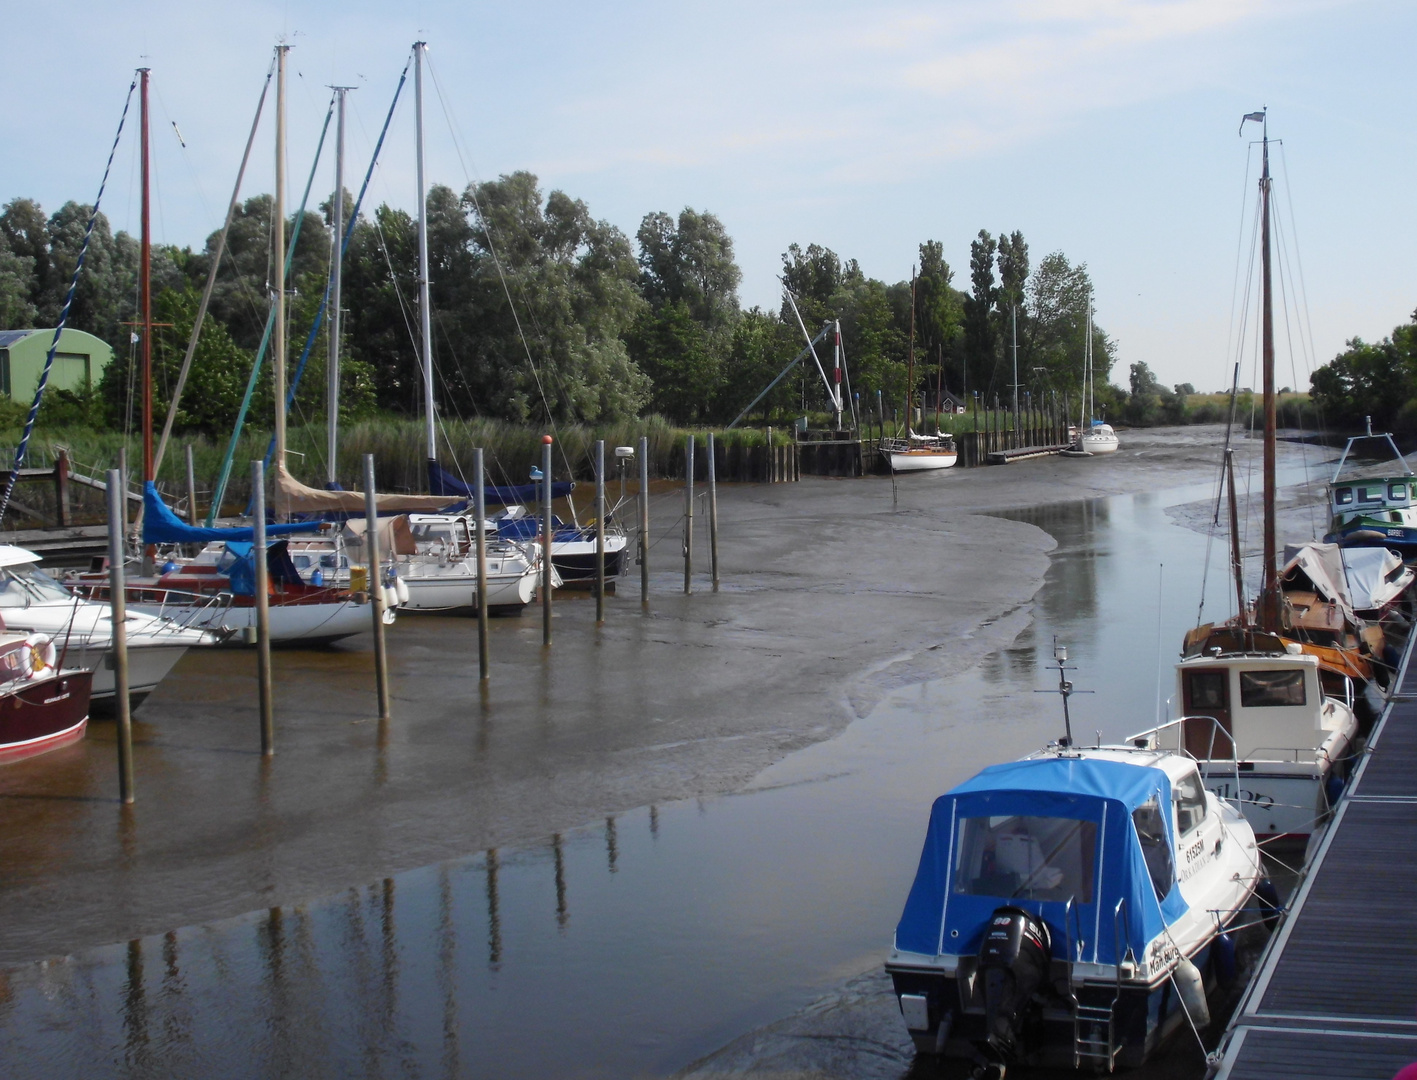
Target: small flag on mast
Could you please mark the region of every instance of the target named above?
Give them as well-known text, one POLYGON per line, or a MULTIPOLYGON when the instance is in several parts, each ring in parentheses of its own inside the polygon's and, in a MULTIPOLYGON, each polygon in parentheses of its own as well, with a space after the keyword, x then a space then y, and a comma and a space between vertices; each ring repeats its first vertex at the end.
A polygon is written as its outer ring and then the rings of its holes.
POLYGON ((1243 116, 1240 130, 1243 132, 1243 124, 1247 121, 1252 121, 1264 123, 1266 119, 1266 114, 1264 111, 1247 113, 1243 116))

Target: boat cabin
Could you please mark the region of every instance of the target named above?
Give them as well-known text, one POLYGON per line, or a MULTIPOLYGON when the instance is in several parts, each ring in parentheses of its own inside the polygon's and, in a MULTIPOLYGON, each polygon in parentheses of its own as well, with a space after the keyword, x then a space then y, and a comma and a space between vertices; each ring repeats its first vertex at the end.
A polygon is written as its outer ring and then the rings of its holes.
POLYGON ((1287 653, 1270 656, 1224 655, 1190 658, 1177 665, 1179 698, 1184 717, 1184 749, 1199 760, 1292 758, 1296 752, 1311 758, 1328 737, 1317 656, 1287 653))
POLYGON ((1408 523, 1410 515, 1404 511, 1410 511, 1417 496, 1417 479, 1408 476, 1387 478, 1374 478, 1334 484, 1330 487, 1332 527, 1336 529, 1361 518, 1398 523, 1408 523))

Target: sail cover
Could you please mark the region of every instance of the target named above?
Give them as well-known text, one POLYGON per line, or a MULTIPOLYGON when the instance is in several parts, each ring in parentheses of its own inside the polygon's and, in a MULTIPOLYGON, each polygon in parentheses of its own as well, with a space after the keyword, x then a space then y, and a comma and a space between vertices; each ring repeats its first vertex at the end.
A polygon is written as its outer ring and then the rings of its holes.
MULTIPOLYGON (((203 543, 218 541, 251 543, 254 539, 254 530, 250 527, 213 528, 193 526, 181 521, 163 501, 151 480, 144 485, 143 539, 145 544, 203 543)), ((265 529, 268 537, 290 533, 318 531, 321 522, 303 522, 290 524, 268 524, 265 529)))
MULTIPOLYGON (((543 493, 541 484, 531 483, 522 485, 483 485, 486 505, 513 505, 539 502, 543 493)), ((436 462, 430 460, 428 464, 429 484, 430 491, 461 500, 474 498, 473 486, 441 468, 436 462)), ((574 482, 552 482, 552 498, 557 499, 567 496, 575 487, 574 482)))
MULTIPOLYGON (((274 509, 278 515, 303 514, 364 514, 366 510, 365 495, 361 492, 331 491, 312 488, 296 480, 282 464, 276 464, 274 470, 274 509)), ((378 513, 434 512, 447 507, 450 501, 445 495, 432 495, 376 494, 378 513)))

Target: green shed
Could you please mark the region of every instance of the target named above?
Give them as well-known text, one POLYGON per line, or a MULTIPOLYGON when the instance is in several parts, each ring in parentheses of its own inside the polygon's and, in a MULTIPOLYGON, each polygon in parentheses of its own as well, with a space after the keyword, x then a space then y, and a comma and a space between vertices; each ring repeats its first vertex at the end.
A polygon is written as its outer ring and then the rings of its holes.
MULTIPOLYGON (((0 394, 26 405, 32 401, 55 332, 51 329, 0 330, 0 394)), ((97 385, 113 354, 112 347, 97 337, 82 331, 66 328, 61 334, 47 387, 79 392, 97 385)))

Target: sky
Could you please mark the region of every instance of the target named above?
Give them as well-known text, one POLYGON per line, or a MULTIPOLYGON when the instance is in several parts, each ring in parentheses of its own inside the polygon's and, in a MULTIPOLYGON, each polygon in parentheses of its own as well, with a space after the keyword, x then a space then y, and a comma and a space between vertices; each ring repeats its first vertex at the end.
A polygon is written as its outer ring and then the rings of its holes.
MULTIPOLYGON (((492 4, 465 0, 111 3, 10 5, 6 59, 0 70, 0 202, 30 196, 51 213, 70 198, 92 203, 134 68, 152 68, 155 240, 199 247, 220 224, 274 44, 289 43, 289 198, 299 199, 334 83, 351 85, 346 187, 356 189, 414 40, 429 42, 424 101, 428 180, 455 187, 526 169, 633 236, 644 214, 692 207, 717 214, 735 242, 744 306, 778 307, 781 256, 789 244, 821 243, 886 282, 907 279, 924 240, 942 241, 958 287, 968 287, 969 242, 982 230, 1023 232, 1034 264, 1054 250, 1087 265, 1095 284, 1096 320, 1117 342, 1117 383, 1132 362, 1146 362, 1161 380, 1213 391, 1229 385, 1243 307, 1258 169, 1255 124, 1238 134, 1241 115, 1268 106, 1279 234, 1278 381, 1299 387, 1350 338, 1381 339, 1417 309, 1413 183, 1417 170, 1411 42, 1417 34, 1417 3, 1388 0, 964 0, 923 4, 847 0, 492 4)), ((414 109, 409 93, 401 100, 370 193, 374 201, 415 208, 414 109)), ((127 130, 103 204, 115 230, 138 231, 137 141, 127 130)), ((273 135, 267 113, 242 195, 274 189, 273 135)), ((333 162, 321 164, 312 205, 333 188, 333 162)), ((1241 384, 1258 384, 1247 345, 1241 384)))

